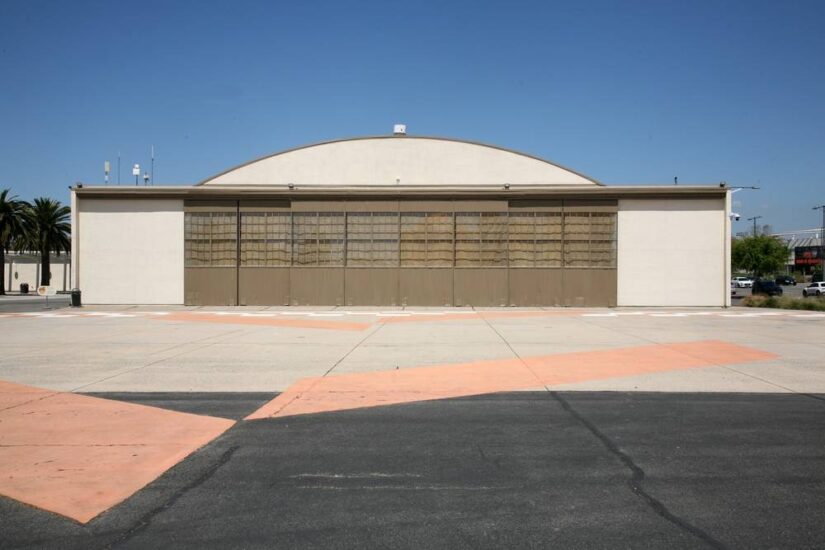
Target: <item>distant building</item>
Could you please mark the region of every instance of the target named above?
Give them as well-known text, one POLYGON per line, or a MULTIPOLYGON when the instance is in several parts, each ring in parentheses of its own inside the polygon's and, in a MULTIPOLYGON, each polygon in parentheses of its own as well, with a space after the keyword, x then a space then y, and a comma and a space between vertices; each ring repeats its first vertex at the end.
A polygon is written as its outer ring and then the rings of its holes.
MULTIPOLYGON (((22 284, 27 284, 31 292, 35 292, 41 281, 41 274, 40 255, 35 253, 22 253, 6 252, 5 257, 4 270, 3 274, 6 292, 19 292, 22 284)), ((69 291, 72 287, 71 275, 72 275, 70 254, 57 255, 53 253, 50 257, 50 265, 51 275, 50 286, 54 287, 59 291, 69 291)))
POLYGON ((773 235, 784 241, 788 247, 790 254, 788 262, 788 268, 793 269, 800 270, 807 274, 819 268, 822 260, 820 257, 821 249, 821 241, 820 234, 821 230, 817 229, 809 229, 792 232, 778 233, 773 235))
POLYGON ((730 305, 730 190, 719 186, 605 186, 594 179, 541 158, 493 146, 453 139, 395 135, 332 141, 285 151, 235 167, 193 186, 79 186, 72 188, 73 269, 85 303, 143 303, 211 305, 603 306, 721 306, 730 305))

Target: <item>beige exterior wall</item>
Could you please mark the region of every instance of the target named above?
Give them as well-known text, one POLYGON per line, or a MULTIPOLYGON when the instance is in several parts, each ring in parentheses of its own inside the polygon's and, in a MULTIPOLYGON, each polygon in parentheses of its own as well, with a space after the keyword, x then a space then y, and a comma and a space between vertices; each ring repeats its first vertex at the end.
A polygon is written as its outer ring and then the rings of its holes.
POLYGON ((725 199, 624 199, 619 201, 618 224, 618 277, 617 302, 619 306, 724 306, 729 304, 729 229, 725 199))
POLYGON ((404 185, 503 185, 507 183, 514 185, 595 185, 594 181, 549 162, 518 153, 478 144, 433 138, 399 137, 386 137, 338 141, 311 146, 282 153, 249 163, 206 181, 206 185, 264 185, 285 186, 291 183, 297 187, 322 185, 351 186, 404 185))
MULTIPOLYGON (((35 293, 40 282, 40 275, 41 271, 39 254, 22 254, 6 253, 3 278, 4 277, 6 291, 19 292, 21 284, 25 283, 29 285, 29 293, 35 293)), ((52 254, 50 258, 51 281, 50 285, 60 291, 69 291, 72 287, 72 275, 69 255, 63 253, 59 256, 52 254)))
POLYGON ((184 217, 182 200, 145 199, 112 200, 106 199, 77 199, 77 216, 74 228, 74 253, 77 258, 78 286, 81 290, 84 304, 182 304, 184 300, 184 217))

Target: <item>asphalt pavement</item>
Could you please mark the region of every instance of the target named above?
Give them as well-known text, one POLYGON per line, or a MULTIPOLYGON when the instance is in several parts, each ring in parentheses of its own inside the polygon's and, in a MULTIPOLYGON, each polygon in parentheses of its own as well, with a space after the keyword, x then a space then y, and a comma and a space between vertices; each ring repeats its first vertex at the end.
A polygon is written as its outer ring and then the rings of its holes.
MULTIPOLYGON (((825 469, 822 464, 825 441, 825 395, 584 392, 516 392, 266 420, 242 421, 120 505, 84 525, 0 496, 0 546, 52 548, 363 548, 502 548, 525 547, 588 548, 816 548, 825 546, 825 469)), ((270 393, 116 394, 105 397, 200 414, 219 415, 239 419, 274 396, 270 393)))
POLYGON ((17 312, 39 312, 62 309, 70 306, 72 297, 68 294, 60 294, 46 298, 33 294, 21 295, 23 294, 7 294, 0 296, 0 313, 4 312, 8 313, 17 312))

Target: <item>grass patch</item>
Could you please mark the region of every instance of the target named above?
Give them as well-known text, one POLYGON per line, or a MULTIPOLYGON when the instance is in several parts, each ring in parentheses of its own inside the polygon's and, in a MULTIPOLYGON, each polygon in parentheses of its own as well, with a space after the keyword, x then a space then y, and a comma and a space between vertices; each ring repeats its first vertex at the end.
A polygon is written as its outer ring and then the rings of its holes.
POLYGON ((747 307, 790 309, 796 310, 819 311, 825 311, 825 300, 819 298, 811 297, 802 299, 786 297, 771 297, 758 295, 742 298, 741 305, 747 307))

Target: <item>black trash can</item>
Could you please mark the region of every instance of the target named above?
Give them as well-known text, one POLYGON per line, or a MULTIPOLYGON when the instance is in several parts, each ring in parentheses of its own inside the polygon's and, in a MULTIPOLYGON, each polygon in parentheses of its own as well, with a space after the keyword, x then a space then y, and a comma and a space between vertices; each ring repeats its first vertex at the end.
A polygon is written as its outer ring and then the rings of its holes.
POLYGON ((72 307, 81 307, 81 291, 76 288, 71 291, 71 303, 72 307))
POLYGON ((20 286, 20 293, 23 294, 28 294, 29 292, 29 284, 27 283, 21 283, 20 286))

